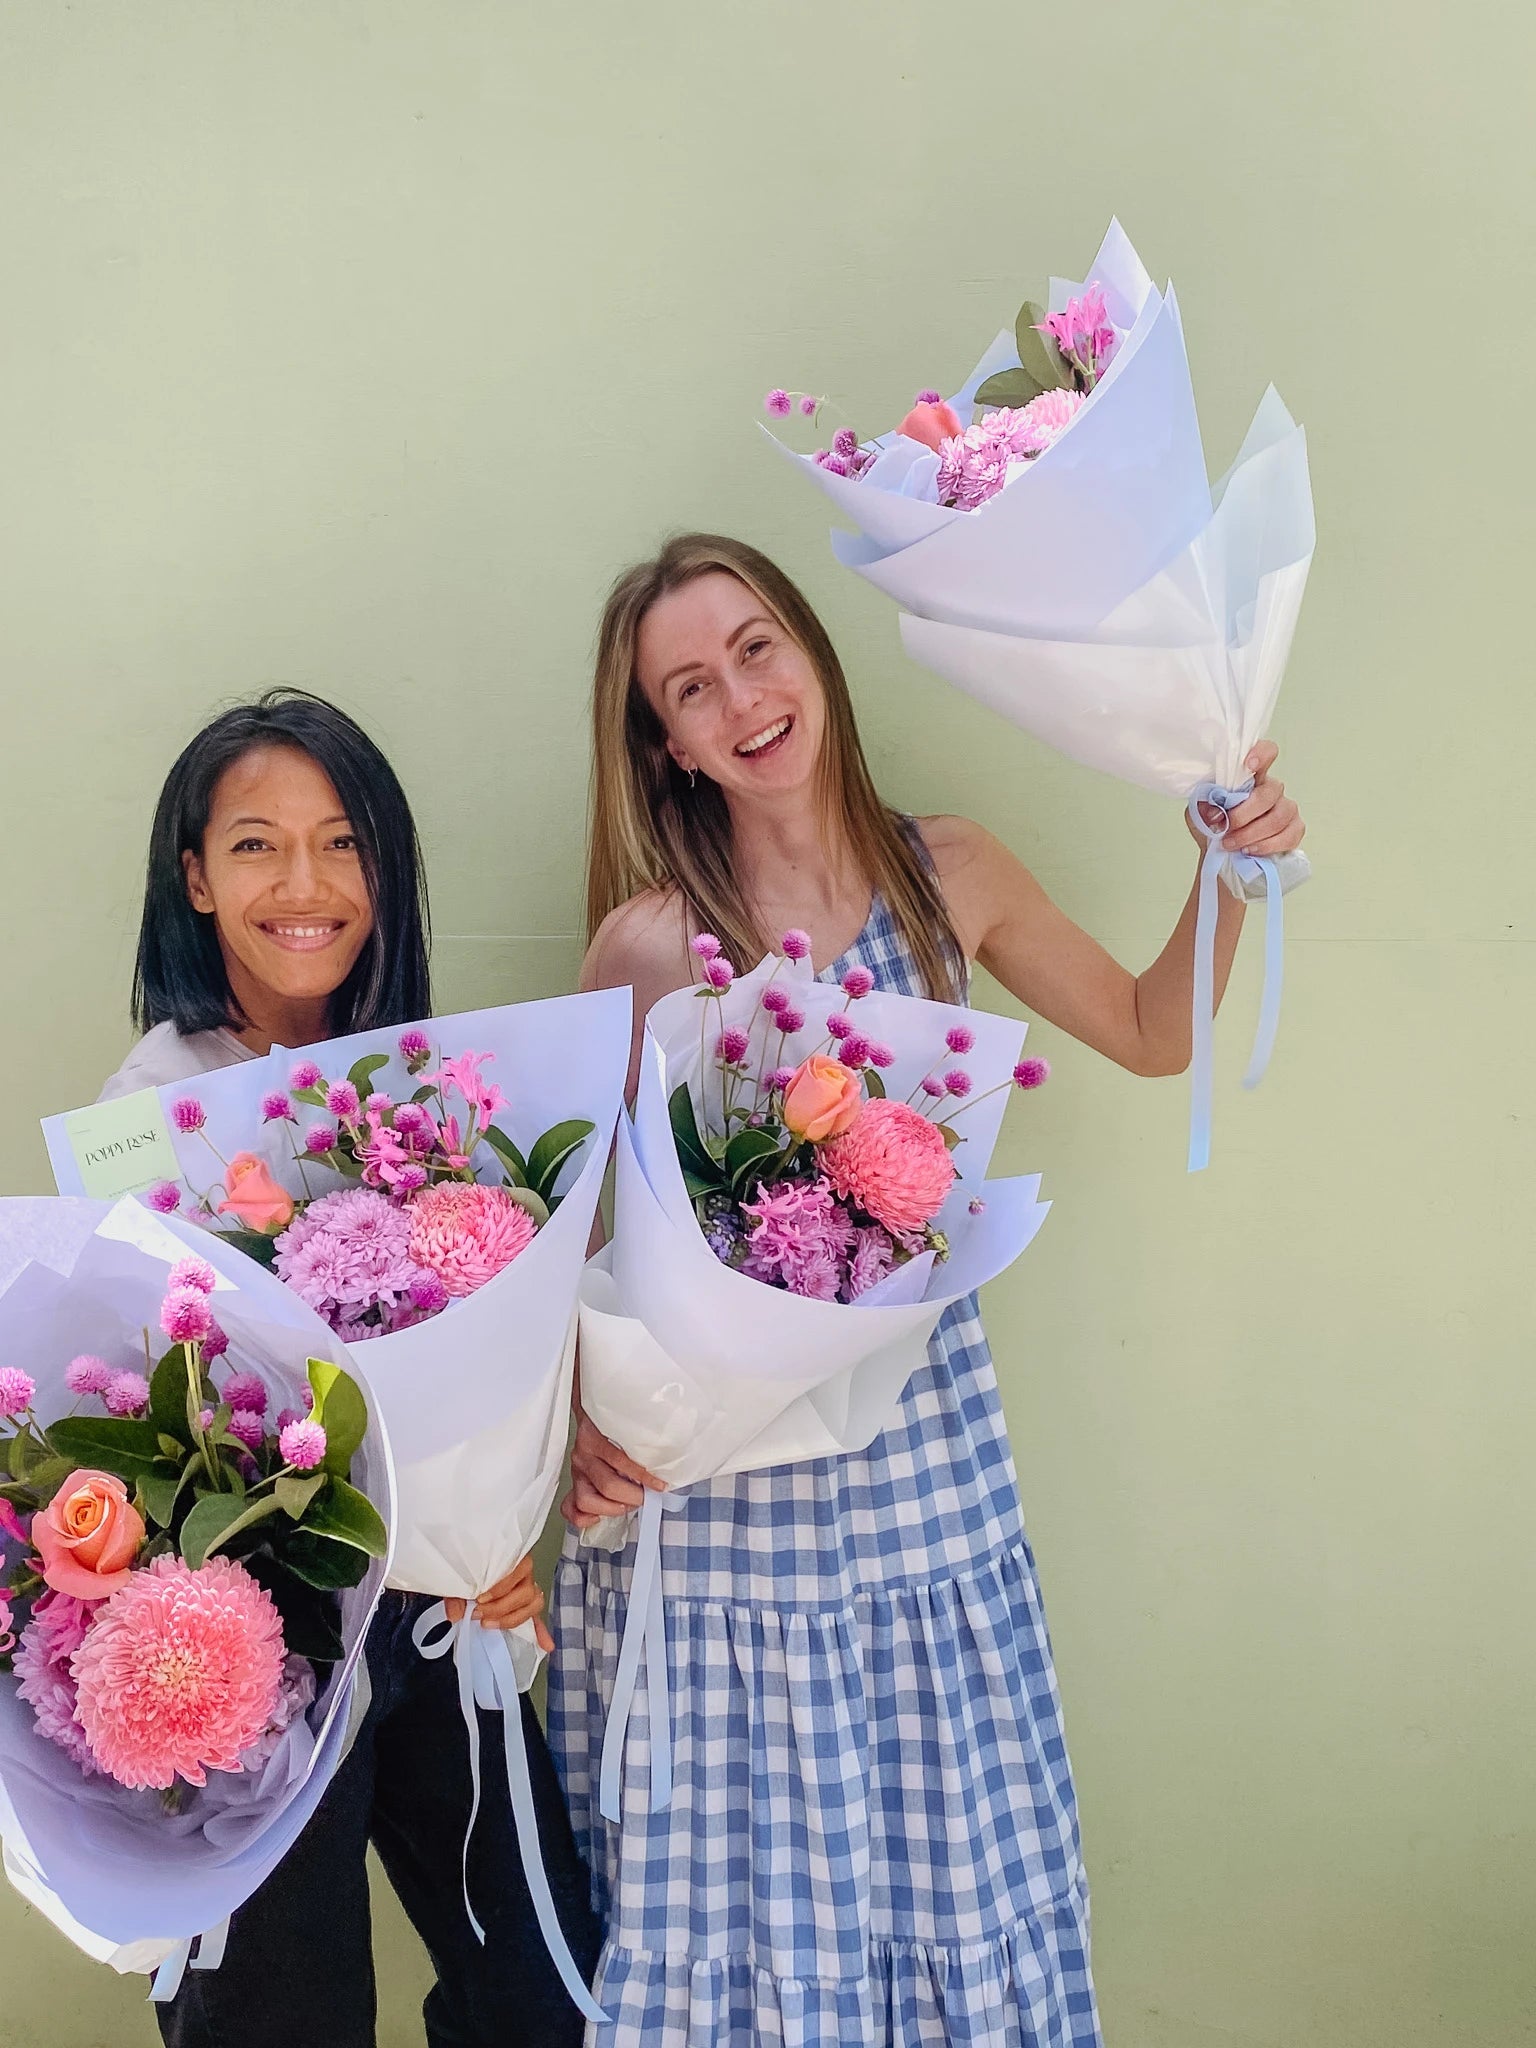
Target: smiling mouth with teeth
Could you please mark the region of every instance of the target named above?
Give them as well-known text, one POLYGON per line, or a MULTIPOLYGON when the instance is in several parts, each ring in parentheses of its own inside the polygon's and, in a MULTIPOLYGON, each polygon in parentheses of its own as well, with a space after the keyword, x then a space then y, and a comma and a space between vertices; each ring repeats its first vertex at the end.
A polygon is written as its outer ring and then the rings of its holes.
POLYGON ((752 759, 759 758, 777 751, 792 730, 794 721, 792 716, 785 716, 738 745, 734 750, 738 757, 752 759))
POLYGON ((330 944, 344 928, 341 920, 297 922, 268 920, 261 923, 260 928, 264 935, 286 949, 299 951, 318 950, 330 944))

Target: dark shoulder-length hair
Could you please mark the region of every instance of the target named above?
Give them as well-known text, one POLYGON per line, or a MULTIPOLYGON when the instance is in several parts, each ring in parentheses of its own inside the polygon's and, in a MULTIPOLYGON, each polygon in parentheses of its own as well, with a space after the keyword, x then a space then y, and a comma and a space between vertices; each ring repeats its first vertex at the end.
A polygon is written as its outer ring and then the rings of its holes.
POLYGON ((158 801, 151 834, 133 992, 133 1020, 141 1032, 168 1020, 184 1035, 245 1024, 228 980, 213 917, 195 911, 189 899, 183 856, 189 851, 201 858, 214 789, 223 773, 252 749, 277 745, 295 748, 310 756, 329 777, 355 834, 373 916, 373 928, 346 980, 332 997, 328 1023, 332 1036, 405 1022, 430 1015, 428 895, 417 833, 405 792, 387 758, 355 721, 330 703, 301 689, 277 688, 222 713, 196 734, 172 767, 158 801))

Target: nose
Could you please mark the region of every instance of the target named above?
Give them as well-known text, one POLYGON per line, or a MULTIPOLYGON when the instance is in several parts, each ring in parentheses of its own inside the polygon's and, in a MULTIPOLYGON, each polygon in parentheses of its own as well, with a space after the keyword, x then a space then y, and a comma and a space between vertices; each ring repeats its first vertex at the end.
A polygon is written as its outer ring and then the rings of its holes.
POLYGON ((290 849, 283 871, 274 888, 274 896, 294 908, 315 908, 324 891, 319 868, 312 851, 307 845, 299 844, 290 849))

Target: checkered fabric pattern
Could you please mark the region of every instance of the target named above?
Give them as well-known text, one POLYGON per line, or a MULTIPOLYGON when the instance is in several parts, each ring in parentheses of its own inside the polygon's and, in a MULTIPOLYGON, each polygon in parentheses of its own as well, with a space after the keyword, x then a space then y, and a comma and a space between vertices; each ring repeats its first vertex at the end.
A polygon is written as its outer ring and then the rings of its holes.
MULTIPOLYGON (((634 1549, 596 1554, 569 1537, 556 1580, 548 1730, 608 1932, 595 1988, 612 2022, 588 2032, 594 2048, 1101 2048, 1089 1963, 1088 1900, 1050 1646, 990 1355, 972 1300, 947 1312, 891 1426, 862 1454, 742 1474, 694 1488, 661 1523, 674 1739, 674 1793, 666 1812, 644 1812, 650 1740, 642 1688, 626 1741, 622 1824, 609 1825, 597 1812, 598 1754, 616 1667, 634 1549)), ((889 989, 920 993, 914 964, 879 900, 863 933, 827 978, 860 961, 889 989)))

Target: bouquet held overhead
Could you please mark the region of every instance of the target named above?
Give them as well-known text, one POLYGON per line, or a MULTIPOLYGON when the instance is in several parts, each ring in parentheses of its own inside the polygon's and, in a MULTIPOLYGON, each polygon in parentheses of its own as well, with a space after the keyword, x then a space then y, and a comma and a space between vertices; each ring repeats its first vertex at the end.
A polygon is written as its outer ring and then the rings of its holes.
MULTIPOLYGON (((1052 280, 1048 309, 1028 302, 951 397, 925 388, 896 430, 867 440, 847 426, 812 455, 775 443, 858 530, 831 535, 836 558, 900 604, 903 644, 915 659, 1077 761, 1183 802, 1208 845, 1201 872, 1193 1019, 1191 1169, 1209 1161, 1213 953, 1218 883, 1266 903, 1265 994, 1247 1086, 1263 1076, 1279 1017, 1283 893, 1310 872, 1301 852, 1255 859, 1220 847, 1224 817, 1249 791, 1243 764, 1274 710, 1310 567, 1315 533, 1304 435, 1272 388, 1263 397, 1234 465, 1214 487, 1208 482, 1175 292, 1158 292, 1117 222, 1112 224, 1083 284, 1052 280)), ((776 388, 765 400, 769 415, 817 417, 824 400, 776 388)))

